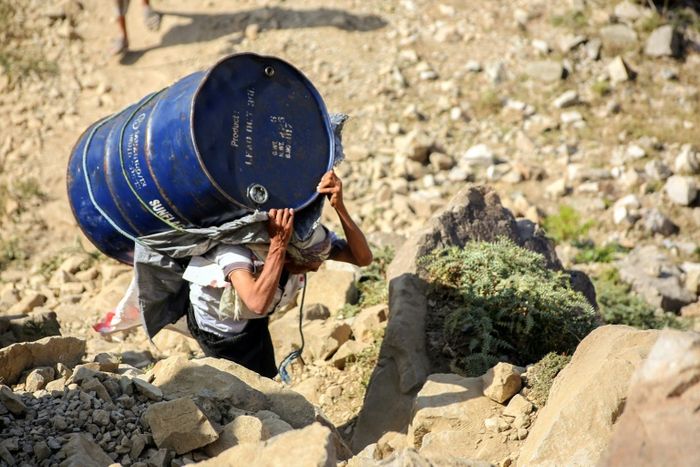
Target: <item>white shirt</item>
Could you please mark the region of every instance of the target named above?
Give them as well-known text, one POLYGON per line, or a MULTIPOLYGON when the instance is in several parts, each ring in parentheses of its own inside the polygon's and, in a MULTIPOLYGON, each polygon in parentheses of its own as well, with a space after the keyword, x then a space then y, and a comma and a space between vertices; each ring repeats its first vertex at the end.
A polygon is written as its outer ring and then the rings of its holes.
MULTIPOLYGON (((254 275, 258 275, 264 263, 257 258, 250 248, 239 245, 228 245, 220 244, 202 256, 197 256, 192 258, 183 276, 184 279, 190 282, 190 301, 192 305, 195 319, 199 329, 224 337, 242 332, 248 321, 247 319, 237 319, 221 315, 219 308, 224 290, 231 285, 227 278, 230 273, 238 269, 244 269, 249 271, 254 275)), ((278 286, 272 301, 265 313, 262 317, 293 303, 298 292, 304 285, 304 274, 289 274, 286 282, 283 287, 278 286)))

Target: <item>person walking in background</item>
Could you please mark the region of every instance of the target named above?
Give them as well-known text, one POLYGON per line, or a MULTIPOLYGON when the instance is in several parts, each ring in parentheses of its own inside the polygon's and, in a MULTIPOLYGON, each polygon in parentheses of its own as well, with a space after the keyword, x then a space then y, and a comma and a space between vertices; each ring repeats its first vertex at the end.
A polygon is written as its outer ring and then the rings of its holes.
MULTIPOLYGON (((112 55, 121 55, 128 51, 129 44, 126 26, 126 15, 129 4, 129 0, 114 0, 117 16, 117 20, 120 36, 114 39, 112 46, 110 51, 112 55)), ((162 15, 150 6, 150 0, 142 0, 143 6, 143 17, 145 26, 152 31, 157 31, 160 27, 162 15)))

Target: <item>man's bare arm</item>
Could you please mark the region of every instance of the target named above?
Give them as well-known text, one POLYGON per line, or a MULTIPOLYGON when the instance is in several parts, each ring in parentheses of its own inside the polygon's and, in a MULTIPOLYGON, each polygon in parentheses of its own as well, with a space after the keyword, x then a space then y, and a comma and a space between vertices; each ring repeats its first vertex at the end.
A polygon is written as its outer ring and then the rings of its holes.
POLYGON ((328 171, 322 178, 317 189, 319 193, 326 194, 332 207, 337 211, 347 242, 340 250, 332 252, 330 259, 351 263, 360 266, 367 266, 372 262, 373 256, 366 239, 363 233, 353 220, 346 208, 343 201, 342 182, 333 171, 328 171))
POLYGON ((261 315, 265 313, 273 299, 277 290, 284 263, 287 246, 292 233, 294 212, 290 208, 280 210, 271 210, 269 214, 268 229, 271 240, 269 251, 260 275, 256 277, 247 270, 236 270, 232 272, 228 276, 238 296, 250 311, 261 315))

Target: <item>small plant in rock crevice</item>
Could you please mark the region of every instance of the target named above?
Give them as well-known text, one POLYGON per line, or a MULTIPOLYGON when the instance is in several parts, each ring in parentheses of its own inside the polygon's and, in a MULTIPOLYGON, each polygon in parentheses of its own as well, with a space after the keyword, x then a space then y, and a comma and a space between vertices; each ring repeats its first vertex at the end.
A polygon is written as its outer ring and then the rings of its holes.
POLYGON ((527 397, 538 407, 542 407, 546 404, 550 390, 555 378, 559 373, 571 360, 571 356, 566 355, 562 355, 552 352, 546 355, 539 361, 527 369, 525 385, 528 389, 527 397))
POLYGON ((381 248, 373 248, 373 260, 371 264, 362 270, 361 274, 357 281, 357 287, 359 294, 359 298, 357 304, 347 304, 338 311, 338 316, 342 318, 349 318, 356 315, 363 309, 375 305, 388 302, 388 285, 385 277, 386 269, 391 262, 394 256, 394 250, 390 247, 383 247, 381 248))
POLYGON ((581 294, 571 288, 568 275, 564 272, 547 269, 545 259, 542 255, 520 247, 510 240, 503 238, 493 243, 483 242, 471 242, 462 249, 454 247, 437 250, 419 261, 431 286, 428 297, 427 341, 434 364, 438 368, 477 377, 499 361, 507 361, 520 365, 537 361, 549 352, 570 353, 587 334, 599 324, 599 318, 592 307, 581 294))

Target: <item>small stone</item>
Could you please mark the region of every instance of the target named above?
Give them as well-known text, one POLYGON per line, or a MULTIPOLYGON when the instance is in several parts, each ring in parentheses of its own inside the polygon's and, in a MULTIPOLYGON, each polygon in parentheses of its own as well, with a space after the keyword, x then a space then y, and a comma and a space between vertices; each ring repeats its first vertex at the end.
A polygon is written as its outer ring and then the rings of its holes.
POLYGON ((469 166, 488 166, 493 165, 496 161, 493 151, 485 144, 478 144, 468 149, 461 159, 461 161, 469 166))
POLYGON ((502 404, 520 391, 522 384, 520 373, 513 365, 501 362, 486 372, 482 377, 484 384, 484 395, 497 402, 502 404))
POLYGON ((550 53, 551 52, 551 48, 547 42, 543 40, 535 39, 532 41, 532 45, 535 50, 545 55, 550 53))
POLYGON ((636 32, 628 26, 621 24, 616 24, 603 27, 600 31, 600 36, 604 46, 606 49, 626 49, 636 47, 638 42, 638 37, 636 32))
POLYGON ((34 392, 45 388, 46 384, 52 380, 55 374, 54 368, 49 367, 44 367, 40 368, 36 368, 30 372, 27 376, 25 383, 25 390, 29 392, 34 392))
POLYGON ((530 418, 527 414, 519 413, 515 418, 512 423, 512 427, 518 429, 523 428, 527 428, 530 426, 531 420, 530 422, 530 418))
POLYGON ((583 117, 580 112, 576 111, 570 111, 566 112, 563 112, 560 117, 562 123, 567 124, 574 124, 583 121, 583 117))
POLYGON ((619 3, 615 6, 614 11, 615 17, 622 21, 627 22, 633 22, 642 17, 643 11, 638 5, 626 0, 619 3))
POLYGON ((151 400, 157 402, 163 400, 163 393, 161 389, 139 378, 135 378, 132 380, 137 392, 151 400))
POLYGON ((570 90, 565 92, 556 99, 554 100, 553 105, 557 108, 564 108, 569 107, 575 105, 579 102, 579 97, 578 93, 574 90, 570 90))
POLYGON ((628 159, 635 160, 643 158, 647 155, 645 149, 640 146, 632 144, 634 145, 629 145, 626 149, 626 155, 628 159))
POLYGON ((18 416, 23 415, 27 409, 26 405, 22 401, 21 397, 13 392, 12 389, 4 385, 0 385, 0 403, 4 404, 5 406, 13 415, 18 416))
POLYGON ((92 412, 92 419, 94 423, 100 426, 107 427, 110 423, 110 413, 104 410, 99 409, 92 412))
POLYGON ((562 178, 555 181, 550 184, 545 188, 545 192, 549 197, 554 198, 559 198, 564 196, 569 193, 569 188, 567 185, 566 179, 562 178))
POLYGON ((64 416, 59 415, 55 415, 52 419, 51 421, 54 428, 59 431, 64 431, 68 426, 68 424, 64 416))
POLYGON ((557 81, 565 77, 565 69, 560 62, 552 61, 535 61, 527 64, 525 68, 525 73, 532 78, 533 78, 548 82, 557 81))
POLYGON ((45 441, 41 441, 33 445, 33 451, 35 456, 38 461, 41 461, 47 458, 51 455, 51 450, 45 441))
POLYGON ((615 84, 627 81, 633 79, 634 73, 628 66, 624 60, 619 55, 608 64, 607 69, 609 75, 612 83, 615 84))
POLYGON ((666 236, 674 235, 679 232, 679 227, 666 216, 657 209, 651 209, 646 215, 644 219, 644 225, 647 231, 653 234, 657 233, 666 236))
POLYGON ((120 356, 115 354, 109 353, 100 353, 95 356, 93 361, 98 363, 100 366, 100 371, 109 372, 115 373, 119 366, 121 360, 120 356))
POLYGON ((43 305, 47 301, 47 297, 43 294, 38 292, 34 292, 28 291, 19 302, 12 306, 7 310, 7 315, 24 314, 29 314, 33 310, 38 307, 43 305))
POLYGON ((588 41, 585 47, 587 57, 591 60, 599 60, 601 55, 602 43, 599 39, 593 39, 588 41))
POLYGON ((480 63, 478 61, 472 60, 468 60, 465 66, 466 70, 473 73, 477 73, 482 71, 482 67, 480 63))
POLYGON ((663 181, 670 177, 673 174, 670 168, 663 162, 659 160, 653 160, 645 164, 644 170, 647 177, 652 180, 659 181, 663 181))
POLYGON ((246 26, 244 33, 245 37, 250 41, 255 41, 258 37, 260 30, 260 25, 255 23, 251 23, 246 26))
POLYGON ((664 25, 654 30, 648 38, 645 46, 644 53, 649 56, 655 57, 670 56, 668 57, 678 56, 680 52, 680 38, 672 25, 664 25))
POLYGON ((524 397, 519 394, 517 394, 512 397, 502 414, 514 417, 523 414, 528 415, 532 412, 534 408, 533 404, 524 397))
POLYGON ((583 35, 578 35, 574 36, 564 36, 559 42, 560 49, 565 53, 569 52, 574 49, 587 42, 587 37, 583 35))
POLYGON ((433 168, 437 171, 447 170, 451 169, 454 165, 454 161, 452 157, 446 154, 439 152, 432 152, 429 156, 429 162, 433 168))
POLYGON ((681 151, 676 158, 674 162, 674 169, 677 174, 693 175, 694 174, 700 173, 700 153, 694 150, 694 148, 689 144, 682 145, 681 151))
POLYGON ((4 461, 7 465, 16 465, 16 461, 13 455, 2 445, 0 445, 0 459, 4 461))
POLYGON ((697 196, 697 185, 693 178, 675 175, 668 178, 665 186, 665 190, 669 198, 673 203, 684 206, 687 206, 693 203, 697 196))
POLYGON ((497 62, 488 65, 485 70, 486 75, 489 77, 490 81, 494 84, 499 84, 505 80, 506 74, 505 69, 505 65, 501 62, 497 62))

